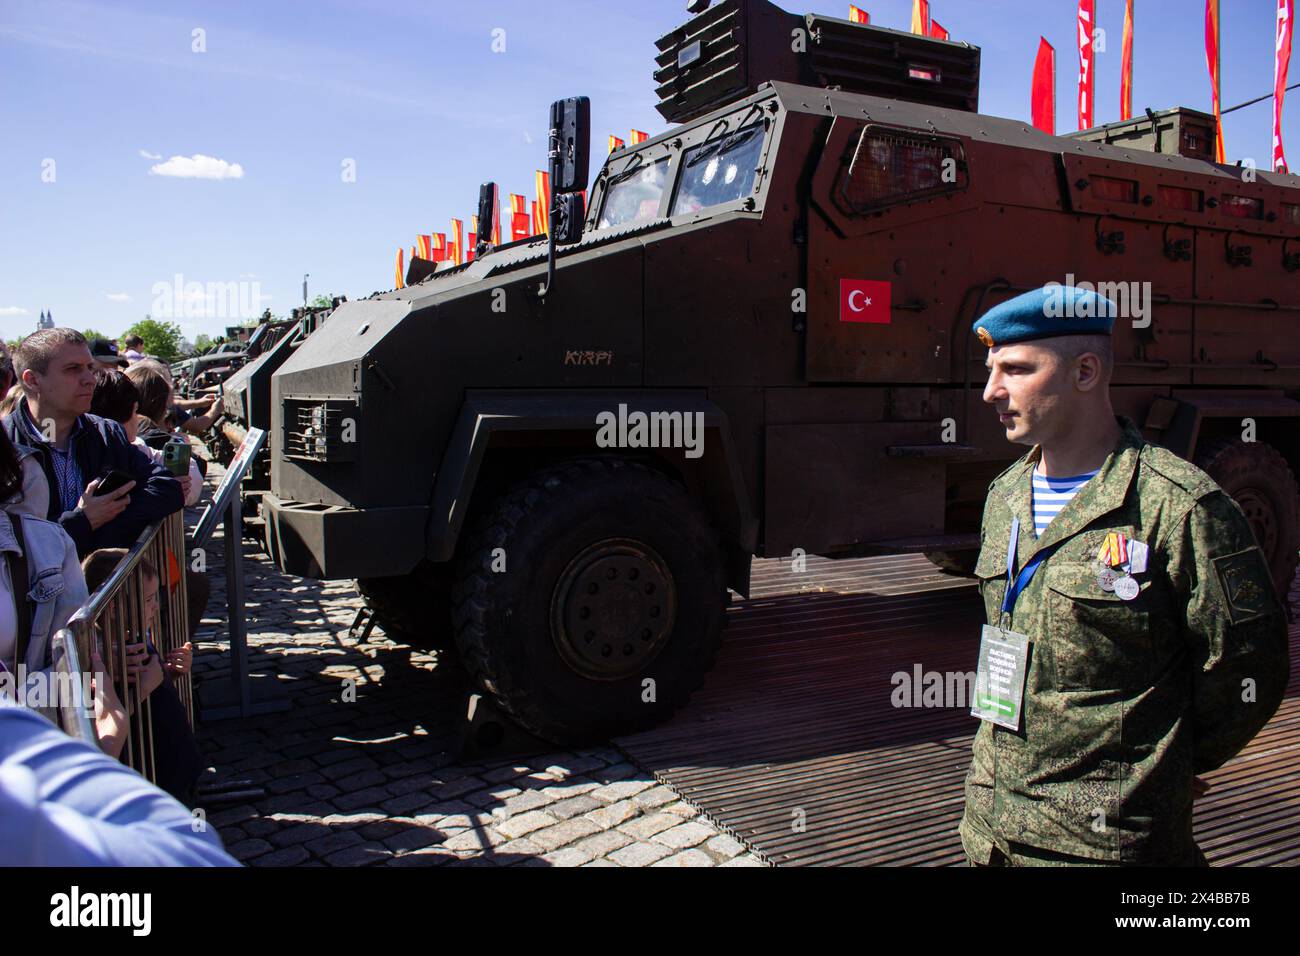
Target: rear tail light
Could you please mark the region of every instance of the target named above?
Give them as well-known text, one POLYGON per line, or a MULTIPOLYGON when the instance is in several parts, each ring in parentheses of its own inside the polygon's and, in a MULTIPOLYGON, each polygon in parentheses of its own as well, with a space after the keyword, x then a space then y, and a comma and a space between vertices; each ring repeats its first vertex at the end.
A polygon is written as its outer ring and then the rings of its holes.
POLYGON ((1264 218, 1264 206, 1263 199, 1227 194, 1222 197, 1222 207, 1224 215, 1235 218, 1260 220, 1264 218))

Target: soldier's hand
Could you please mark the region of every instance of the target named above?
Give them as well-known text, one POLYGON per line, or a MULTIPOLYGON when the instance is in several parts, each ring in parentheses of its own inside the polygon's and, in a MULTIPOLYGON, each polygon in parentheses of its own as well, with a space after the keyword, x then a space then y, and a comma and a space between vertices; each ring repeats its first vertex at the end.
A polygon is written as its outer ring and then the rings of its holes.
POLYGON ((1210 790, 1212 785, 1199 777, 1194 777, 1192 784, 1193 792, 1193 800, 1201 798, 1210 790))

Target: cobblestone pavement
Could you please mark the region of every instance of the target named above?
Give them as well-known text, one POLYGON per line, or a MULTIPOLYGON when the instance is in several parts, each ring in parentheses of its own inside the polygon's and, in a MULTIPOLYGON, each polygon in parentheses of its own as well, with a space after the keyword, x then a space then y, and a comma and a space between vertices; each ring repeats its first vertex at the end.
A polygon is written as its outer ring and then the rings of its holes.
MULTIPOLYGON (((199 804, 233 856, 253 866, 474 865, 577 866, 764 866, 756 855, 611 746, 476 763, 457 763, 453 755, 455 719, 470 683, 455 661, 395 644, 376 629, 364 646, 347 633, 361 602, 350 582, 312 582, 284 575, 250 546, 245 548, 244 568, 251 672, 277 673, 293 705, 281 713, 200 724, 197 735, 220 784, 246 779, 266 794, 234 802, 200 798, 199 804)), ((218 531, 206 557, 214 591, 195 648, 195 686, 229 678, 222 531, 218 531)))

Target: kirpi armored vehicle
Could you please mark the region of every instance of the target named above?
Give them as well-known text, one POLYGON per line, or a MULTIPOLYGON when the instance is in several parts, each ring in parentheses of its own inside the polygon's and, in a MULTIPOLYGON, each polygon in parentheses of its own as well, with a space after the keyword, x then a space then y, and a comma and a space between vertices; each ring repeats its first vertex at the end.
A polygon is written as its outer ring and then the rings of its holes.
MULTIPOLYGON (((295 309, 290 319, 264 322, 250 337, 247 348, 250 360, 223 382, 221 397, 222 419, 206 442, 213 457, 228 466, 250 428, 271 429, 271 377, 301 343, 324 322, 343 299, 336 299, 327 307, 295 309)), ((268 445, 264 445, 262 451, 250 464, 240 488, 242 512, 247 527, 260 527, 259 507, 261 495, 270 487, 270 453, 268 445)))
MULTIPOLYGON (((641 728, 665 717, 701 682, 719 646, 728 589, 747 594, 751 556, 924 552, 946 567, 972 569, 988 483, 1020 454, 982 399, 987 351, 969 331, 974 317, 1008 296, 1049 283, 1103 283, 1125 311, 1115 330, 1114 404, 1149 436, 1204 467, 1242 504, 1282 586, 1290 583, 1297 556, 1300 389, 1300 178, 1214 164, 1213 127, 1192 111, 1163 112, 1131 126, 1060 138, 978 111, 979 49, 815 15, 793 16, 762 0, 724 0, 658 41, 656 88, 669 131, 609 156, 592 182, 583 226, 557 235, 553 277, 545 237, 491 249, 470 264, 425 275, 408 288, 345 304, 280 367, 272 382, 272 486, 263 503, 269 552, 293 574, 361 580, 382 620, 428 644, 454 640, 479 684, 527 728, 562 743, 641 728)), ((555 210, 573 210, 582 187, 582 111, 562 100, 553 111, 555 210)))

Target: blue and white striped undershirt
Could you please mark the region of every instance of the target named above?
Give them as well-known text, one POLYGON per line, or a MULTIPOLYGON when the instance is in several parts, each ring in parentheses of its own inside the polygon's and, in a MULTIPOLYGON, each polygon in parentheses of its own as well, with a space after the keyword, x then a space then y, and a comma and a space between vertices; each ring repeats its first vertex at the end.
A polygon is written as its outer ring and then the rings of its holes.
POLYGON ((1081 475, 1069 477, 1047 477, 1038 473, 1036 467, 1033 473, 1033 487, 1032 500, 1036 536, 1041 536, 1051 521, 1089 479, 1096 475, 1100 469, 1081 475))

